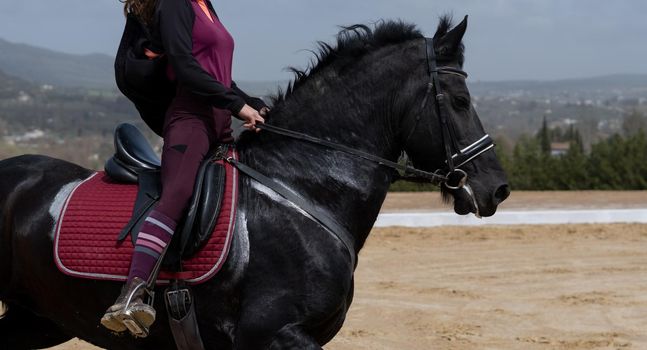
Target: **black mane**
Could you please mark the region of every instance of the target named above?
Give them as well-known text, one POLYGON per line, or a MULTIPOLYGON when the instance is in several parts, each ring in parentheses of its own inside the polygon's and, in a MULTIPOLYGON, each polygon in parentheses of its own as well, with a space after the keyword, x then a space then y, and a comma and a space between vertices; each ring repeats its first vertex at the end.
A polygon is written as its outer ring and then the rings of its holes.
MULTIPOLYGON (((289 83, 285 92, 280 90, 272 99, 275 105, 288 97, 313 75, 332 64, 341 60, 354 61, 367 54, 385 46, 403 43, 410 40, 423 38, 424 36, 418 28, 413 24, 398 20, 380 20, 371 27, 360 24, 345 27, 337 34, 335 46, 322 41, 317 42, 317 49, 312 51, 315 56, 305 70, 292 67, 287 68, 295 74, 294 80, 289 83)), ((434 38, 439 38, 448 32, 454 25, 450 15, 441 16, 434 38)), ((463 58, 463 48, 461 44, 459 52, 453 53, 458 57, 458 61, 462 66, 463 58)))

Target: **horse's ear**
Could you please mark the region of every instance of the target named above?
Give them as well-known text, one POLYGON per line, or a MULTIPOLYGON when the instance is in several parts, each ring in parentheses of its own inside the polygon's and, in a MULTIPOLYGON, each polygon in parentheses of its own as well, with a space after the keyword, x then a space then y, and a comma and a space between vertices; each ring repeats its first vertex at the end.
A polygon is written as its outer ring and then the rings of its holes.
POLYGON ((435 36, 434 38, 436 50, 440 56, 452 55, 451 54, 457 51, 456 50, 460 47, 462 40, 467 28, 468 16, 466 15, 462 21, 455 27, 442 35, 437 34, 439 38, 435 36))

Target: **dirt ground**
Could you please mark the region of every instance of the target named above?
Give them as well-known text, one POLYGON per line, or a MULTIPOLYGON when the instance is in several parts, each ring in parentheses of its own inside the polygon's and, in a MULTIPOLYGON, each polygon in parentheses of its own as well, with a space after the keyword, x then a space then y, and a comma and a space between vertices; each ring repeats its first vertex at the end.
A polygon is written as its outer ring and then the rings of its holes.
POLYGON ((526 226, 463 228, 453 227, 429 229, 376 229, 361 255, 357 276, 357 295, 344 328, 328 349, 530 349, 647 349, 647 225, 580 225, 576 226, 526 226))
MULTIPOLYGON (((647 349, 647 225, 617 224, 611 225, 492 226, 485 227, 399 228, 375 229, 360 255, 356 278, 356 295, 344 327, 335 339, 324 348, 333 350, 404 349, 418 350, 511 349, 647 349)), ((530 208, 647 208, 647 192, 623 192, 529 193, 514 193, 505 209, 530 208)), ((437 194, 391 194, 385 204, 385 210, 444 210, 437 194)), ((96 349, 78 340, 52 349, 61 350, 85 350, 96 349)))

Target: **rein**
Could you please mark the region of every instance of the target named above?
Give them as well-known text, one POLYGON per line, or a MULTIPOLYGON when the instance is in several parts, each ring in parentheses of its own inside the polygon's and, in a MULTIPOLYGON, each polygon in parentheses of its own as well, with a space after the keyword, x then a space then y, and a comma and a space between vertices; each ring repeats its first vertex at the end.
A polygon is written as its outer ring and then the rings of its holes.
POLYGON ((346 153, 357 157, 392 169, 404 173, 399 177, 405 180, 410 179, 410 181, 428 181, 437 185, 447 181, 447 177, 436 172, 427 172, 410 166, 397 163, 384 158, 343 145, 311 136, 306 134, 293 131, 265 123, 256 125, 257 128, 273 133, 291 138, 308 142, 346 153))

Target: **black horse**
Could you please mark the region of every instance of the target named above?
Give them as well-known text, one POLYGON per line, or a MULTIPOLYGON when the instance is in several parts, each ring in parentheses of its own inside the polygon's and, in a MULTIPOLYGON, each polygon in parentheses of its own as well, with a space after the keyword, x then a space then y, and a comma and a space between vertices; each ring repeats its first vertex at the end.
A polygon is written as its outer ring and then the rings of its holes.
MULTIPOLYGON (((350 257, 342 241, 293 204, 258 182, 242 177, 237 227, 229 259, 218 276, 194 289, 203 341, 208 349, 321 349, 341 328, 353 297, 354 259, 370 233, 390 184, 398 174, 389 168, 332 149, 266 132, 244 134, 238 145, 241 161, 297 192, 334 218, 352 237, 354 249, 350 257)), ((387 21, 370 27, 353 25, 340 33, 335 47, 322 43, 316 62, 307 73, 300 72, 289 89, 277 97, 270 118, 273 124, 396 161, 404 150, 417 169, 433 170, 445 167, 446 154, 433 94, 426 109, 419 108, 430 91, 425 39, 413 25, 387 21)), ((9 307, 6 316, 0 320, 0 349, 28 349, 52 346, 75 336, 107 349, 174 349, 174 344, 163 311, 146 340, 114 335, 99 326, 99 318, 119 293, 119 283, 71 278, 59 272, 53 263, 52 240, 58 209, 72 186, 93 173, 89 170, 54 158, 27 155, 0 161, 0 299, 9 307)), ((489 217, 509 194, 504 173, 493 151, 488 151, 461 168, 469 175, 469 191, 444 189, 445 197, 453 197, 456 213, 478 212, 489 217)), ((470 101, 464 77, 459 74, 441 74, 439 80, 447 100, 446 111, 459 147, 465 147, 486 134, 470 101)), ((467 27, 466 19, 453 29, 449 19, 443 17, 434 38, 438 64, 459 70, 463 63, 462 38, 467 27)), ((163 310, 163 301, 156 300, 156 309, 163 310)))

